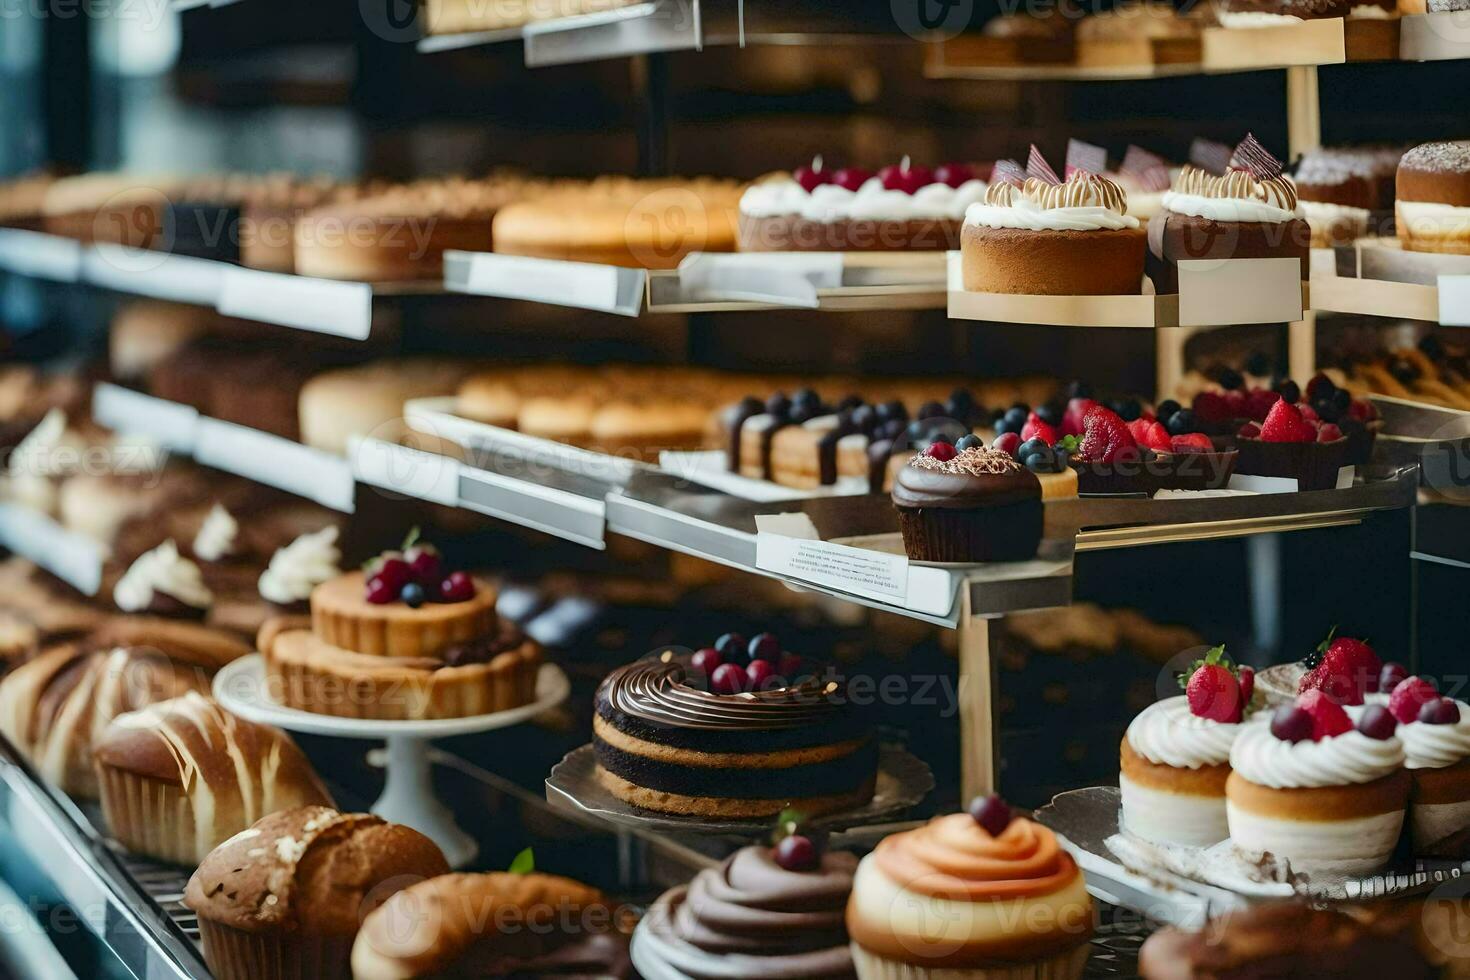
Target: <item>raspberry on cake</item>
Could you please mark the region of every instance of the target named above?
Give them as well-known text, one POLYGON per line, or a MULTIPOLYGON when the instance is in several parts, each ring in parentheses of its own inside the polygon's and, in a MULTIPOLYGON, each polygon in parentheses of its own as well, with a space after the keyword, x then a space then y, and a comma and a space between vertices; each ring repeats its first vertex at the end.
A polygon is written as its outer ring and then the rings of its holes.
POLYGON ((1187 694, 1162 700, 1145 709, 1130 724, 1121 745, 1119 782, 1122 801, 1122 828, 1145 839, 1204 847, 1228 837, 1225 786, 1230 773, 1229 757, 1250 703, 1253 674, 1226 658, 1223 646, 1216 646, 1181 679, 1187 694))
POLYGON ((910 162, 909 157, 874 174, 856 167, 832 170, 818 156, 809 167, 800 167, 789 177, 782 175, 751 185, 740 198, 739 234, 741 251, 835 251, 942 250, 956 248, 966 207, 982 199, 988 187, 971 166, 960 163, 944 164, 934 170, 910 162))
POLYGON ((1406 151, 1399 164, 1397 178, 1396 229, 1402 247, 1410 251, 1470 254, 1470 141, 1427 143, 1406 151))
POLYGON ((746 643, 739 635, 726 634, 712 647, 694 655, 668 650, 614 670, 596 693, 593 738, 599 782, 619 799, 644 809, 681 815, 741 819, 768 817, 790 807, 813 816, 861 805, 872 797, 876 777, 878 745, 869 722, 842 694, 841 684, 805 672, 802 678, 781 678, 776 669, 802 670, 800 660, 779 652, 779 643, 765 633, 746 643))
POLYGON ((1392 728, 1364 715, 1355 727, 1344 709, 1318 689, 1301 694, 1294 703, 1278 706, 1269 723, 1244 725, 1230 752, 1231 773, 1225 785, 1230 836, 1238 847, 1249 852, 1266 852, 1289 864, 1292 871, 1310 874, 1361 874, 1373 871, 1385 864, 1400 835, 1411 783, 1404 766, 1404 746, 1392 728))

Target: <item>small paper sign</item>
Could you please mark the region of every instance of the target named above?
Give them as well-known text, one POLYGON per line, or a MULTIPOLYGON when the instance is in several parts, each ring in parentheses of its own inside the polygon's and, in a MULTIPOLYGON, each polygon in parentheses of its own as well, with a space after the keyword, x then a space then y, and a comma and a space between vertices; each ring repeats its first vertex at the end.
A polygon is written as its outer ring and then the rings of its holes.
POLYGON ((60 282, 76 282, 81 274, 83 248, 77 241, 52 235, 16 229, 0 229, 0 268, 22 275, 48 279, 60 282))
POLYGON ((370 284, 304 277, 229 266, 223 273, 217 307, 221 314, 360 340, 367 339, 371 330, 372 307, 372 288, 370 284))
POLYGON ((272 434, 206 417, 200 417, 198 426, 194 456, 199 463, 230 472, 311 500, 344 513, 353 513, 355 505, 355 483, 353 473, 346 459, 272 434))
POLYGON ((408 496, 452 507, 459 506, 460 463, 451 457, 422 451, 370 438, 354 437, 350 443, 348 456, 356 479, 363 483, 408 496))
POLYGON ((1439 275, 1437 279, 1439 308, 1439 324, 1446 326, 1470 326, 1470 275, 1439 275))
POLYGON ((727 254, 697 253, 686 258, 679 266, 680 292, 692 300, 720 300, 757 302, 816 309, 819 304, 817 289, 836 289, 842 285, 843 255, 835 252, 807 253, 735 253, 727 254))
POLYGON ((787 577, 894 604, 903 604, 907 597, 909 562, 906 556, 850 547, 823 541, 759 532, 756 539, 756 567, 787 577))
POLYGON ((143 436, 172 451, 187 454, 193 452, 199 415, 192 407, 164 400, 107 383, 100 383, 95 387, 92 404, 93 416, 96 422, 120 434, 143 436))
POLYGON ((445 287, 453 291, 595 310, 632 316, 640 312, 646 274, 645 270, 589 263, 451 250, 445 252, 445 287))
POLYGON ((1303 313, 1300 261, 1295 258, 1262 258, 1256 259, 1183 260, 1179 262, 1179 322, 1180 326, 1289 322, 1301 320, 1303 313))

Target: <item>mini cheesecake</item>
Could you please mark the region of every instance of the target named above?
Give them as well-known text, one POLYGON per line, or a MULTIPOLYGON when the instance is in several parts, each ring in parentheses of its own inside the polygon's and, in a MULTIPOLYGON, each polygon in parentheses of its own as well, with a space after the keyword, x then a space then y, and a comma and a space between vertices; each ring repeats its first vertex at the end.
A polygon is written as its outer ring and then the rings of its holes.
POLYGON ((1239 723, 1219 722, 1192 714, 1185 695, 1158 701, 1139 714, 1130 725, 1121 744, 1119 785, 1122 799, 1122 829, 1148 840, 1202 847, 1216 843, 1229 835, 1226 811, 1226 784, 1231 772, 1229 760, 1232 746, 1243 726, 1239 723))
POLYGON ((1401 244, 1405 250, 1454 254, 1470 254, 1470 141, 1428 143, 1412 148, 1401 159, 1397 174, 1396 231, 1401 244))
POLYGON ((1226 784, 1229 833, 1237 847, 1247 852, 1266 853, 1288 863, 1292 871, 1317 876, 1366 874, 1381 868, 1392 854, 1403 825, 1412 780, 1404 767, 1404 749, 1399 737, 1375 738, 1351 727, 1336 735, 1292 741, 1276 735, 1277 721, 1244 726, 1231 751, 1231 773, 1226 784))

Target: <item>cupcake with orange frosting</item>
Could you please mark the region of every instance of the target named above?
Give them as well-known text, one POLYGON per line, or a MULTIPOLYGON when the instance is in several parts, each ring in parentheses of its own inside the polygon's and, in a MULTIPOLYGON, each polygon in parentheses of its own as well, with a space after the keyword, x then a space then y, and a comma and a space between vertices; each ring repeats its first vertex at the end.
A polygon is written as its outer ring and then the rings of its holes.
POLYGON ((1082 974, 1093 929, 1093 908, 1081 872, 1050 830, 1013 814, 998 796, 974 800, 968 812, 940 817, 919 828, 887 837, 859 864, 847 910, 847 923, 858 980, 1074 980, 1082 974))

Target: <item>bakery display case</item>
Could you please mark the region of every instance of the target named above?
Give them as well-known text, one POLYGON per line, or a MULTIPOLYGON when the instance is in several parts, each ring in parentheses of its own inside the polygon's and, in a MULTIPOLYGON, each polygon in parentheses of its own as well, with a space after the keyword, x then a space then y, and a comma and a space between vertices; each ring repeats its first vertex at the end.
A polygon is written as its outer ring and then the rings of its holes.
POLYGON ((1470 827, 1470 706, 1461 701, 1470 401, 1462 255, 1470 164, 1450 80, 1469 51, 1453 10, 1228 0, 1201 10, 1148 1, 1033 12, 672 0, 483 6, 426 0, 401 17, 339 3, 284 22, 253 3, 173 5, 154 34, 109 18, 37 18, 33 61, 48 118, 39 144, 0 114, 0 906, 23 917, 0 951, 20 975, 211 977, 319 976, 926 977, 1336 973, 1382 961, 1413 975, 1453 976, 1470 958, 1459 928, 1470 827))

